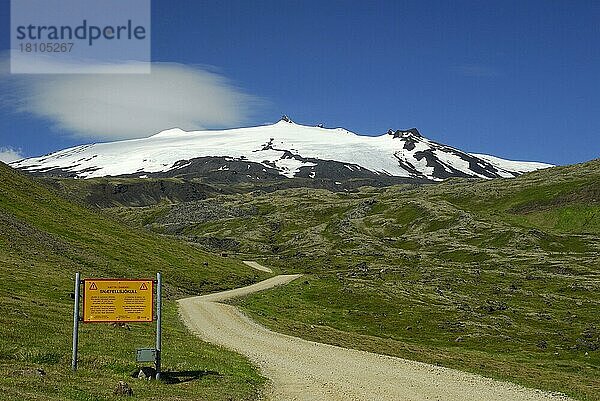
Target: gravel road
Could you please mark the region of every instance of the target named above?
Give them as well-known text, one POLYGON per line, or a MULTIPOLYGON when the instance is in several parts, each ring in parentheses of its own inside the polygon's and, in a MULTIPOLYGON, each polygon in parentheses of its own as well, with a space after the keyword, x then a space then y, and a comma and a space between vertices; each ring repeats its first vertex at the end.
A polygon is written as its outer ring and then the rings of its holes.
POLYGON ((261 369, 262 374, 270 380, 270 386, 265 396, 268 400, 277 401, 374 401, 475 400, 480 401, 571 400, 565 396, 524 388, 514 384, 502 382, 467 373, 417 362, 313 342, 271 331, 256 323, 232 306, 219 303, 224 300, 285 284, 301 275, 280 275, 250 286, 229 291, 179 300, 180 313, 187 326, 202 339, 236 351, 246 356, 261 369))
POLYGON ((252 261, 244 261, 242 262, 248 266, 260 271, 271 273, 273 272, 270 268, 263 266, 256 262, 252 261))

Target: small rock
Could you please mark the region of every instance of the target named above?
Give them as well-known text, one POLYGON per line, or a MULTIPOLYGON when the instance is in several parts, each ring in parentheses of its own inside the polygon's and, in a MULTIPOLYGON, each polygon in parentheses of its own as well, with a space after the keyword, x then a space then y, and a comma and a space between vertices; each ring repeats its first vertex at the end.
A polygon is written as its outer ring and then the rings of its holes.
POLYGON ((33 376, 42 377, 46 376, 46 372, 42 369, 40 368, 36 368, 38 369, 29 369, 22 371, 22 374, 25 376, 33 376))
POLYGON ((131 396, 133 396, 133 391, 129 384, 123 381, 119 381, 119 382, 113 392, 114 395, 131 396))
POLYGON ((156 376, 156 371, 154 368, 150 367, 142 367, 139 371, 137 377, 138 379, 147 380, 151 380, 155 378, 156 376))
POLYGON ((456 338, 455 341, 456 342, 460 342, 464 341, 464 338, 461 336, 460 336, 456 338))
POLYGON ((121 328, 125 329, 129 331, 131 330, 131 328, 127 323, 121 322, 115 322, 111 324, 112 327, 117 328, 121 328))

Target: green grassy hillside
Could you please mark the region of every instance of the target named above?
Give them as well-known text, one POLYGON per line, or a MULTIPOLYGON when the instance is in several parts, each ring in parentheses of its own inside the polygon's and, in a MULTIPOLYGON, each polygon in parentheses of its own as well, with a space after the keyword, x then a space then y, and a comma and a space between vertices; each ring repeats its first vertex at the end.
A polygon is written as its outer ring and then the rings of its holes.
POLYGON ((137 399, 183 400, 203 398, 209 400, 254 400, 264 381, 245 359, 237 355, 201 342, 188 333, 179 321, 174 299, 181 296, 201 293, 248 284, 262 278, 258 273, 235 261, 213 255, 185 242, 125 226, 109 215, 67 201, 52 189, 0 163, 0 312, 0 390, 6 400, 98 400, 113 399, 112 391, 117 382, 124 379, 131 384, 137 399), (144 382, 128 377, 136 368, 134 348, 154 346, 154 326, 146 324, 132 324, 129 330, 104 324, 83 325, 80 334, 80 370, 75 374, 70 372, 73 279, 75 271, 80 271, 83 277, 153 277, 157 271, 162 272, 165 280, 165 309, 163 367, 171 372, 167 376, 173 384, 144 382), (40 376, 36 369, 42 369, 46 375, 40 376))
POLYGON ((485 181, 450 180, 438 185, 389 187, 384 189, 363 188, 356 192, 340 193, 310 189, 293 189, 266 193, 259 191, 178 204, 165 204, 144 208, 112 208, 125 221, 199 243, 206 248, 260 257, 283 272, 306 272, 304 280, 239 301, 242 307, 261 322, 277 330, 312 339, 454 367, 549 390, 562 391, 583 400, 600 400, 600 159, 585 164, 539 171, 514 179, 485 181))

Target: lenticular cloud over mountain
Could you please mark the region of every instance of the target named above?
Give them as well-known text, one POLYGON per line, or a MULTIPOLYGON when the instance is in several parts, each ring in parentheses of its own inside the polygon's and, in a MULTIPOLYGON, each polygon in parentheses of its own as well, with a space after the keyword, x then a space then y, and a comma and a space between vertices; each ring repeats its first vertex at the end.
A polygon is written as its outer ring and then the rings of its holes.
POLYGON ((157 132, 165 127, 177 126, 191 130, 238 126, 247 120, 259 100, 235 87, 224 77, 201 68, 174 63, 152 63, 150 74, 88 74, 12 75, 9 80, 5 79, 12 87, 15 109, 46 119, 58 128, 70 132, 73 137, 110 140, 146 137, 149 132, 157 132))

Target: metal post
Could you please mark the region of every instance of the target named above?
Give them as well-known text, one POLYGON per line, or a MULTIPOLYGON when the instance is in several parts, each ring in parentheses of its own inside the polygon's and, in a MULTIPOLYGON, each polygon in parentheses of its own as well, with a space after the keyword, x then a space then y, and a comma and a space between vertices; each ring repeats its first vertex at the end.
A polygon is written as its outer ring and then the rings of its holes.
POLYGON ((72 357, 72 370, 75 371, 77 370, 78 341, 79 314, 80 285, 80 274, 81 273, 77 272, 75 278, 75 288, 73 320, 73 334, 72 357))
POLYGON ((156 359, 155 363, 156 371, 156 380, 160 379, 161 363, 161 353, 162 349, 161 342, 162 329, 161 324, 161 288, 162 284, 161 273, 157 273, 157 289, 156 294, 157 298, 156 302, 157 318, 156 341, 156 359))

